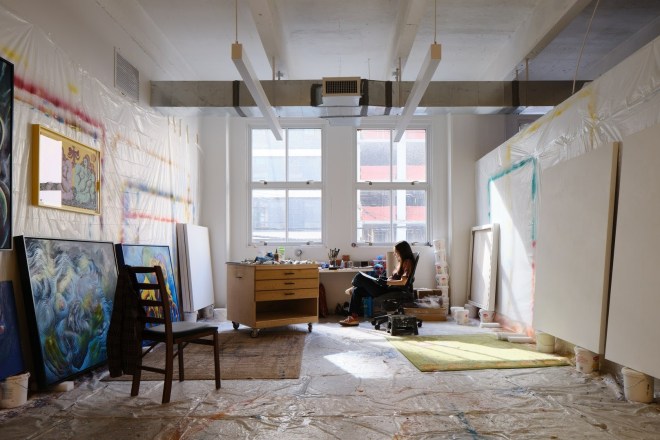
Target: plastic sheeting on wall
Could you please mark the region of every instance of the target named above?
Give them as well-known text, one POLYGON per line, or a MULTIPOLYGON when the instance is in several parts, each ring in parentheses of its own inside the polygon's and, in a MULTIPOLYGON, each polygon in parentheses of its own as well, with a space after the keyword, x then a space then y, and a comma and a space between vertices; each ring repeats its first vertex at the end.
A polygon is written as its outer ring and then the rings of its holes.
POLYGON ((477 162, 477 206, 478 224, 499 223, 501 228, 500 243, 501 253, 498 286, 497 311, 508 320, 523 327, 531 326, 534 291, 534 259, 539 203, 544 203, 537 198, 542 171, 562 161, 576 157, 609 142, 619 141, 624 137, 660 122, 660 36, 545 115, 477 162))
MULTIPOLYGON (((188 129, 181 121, 158 114, 130 102, 92 77, 82 68, 76 65, 40 30, 0 8, 0 52, 15 65, 15 88, 13 166, 13 233, 17 235, 168 245, 176 259, 175 223, 195 222, 195 207, 199 198, 197 180, 198 161, 196 144, 190 142, 188 129), (97 216, 34 206, 31 199, 31 183, 34 158, 31 153, 30 124, 41 124, 56 132, 101 151, 101 215, 97 216)), ((6 272, 9 253, 0 254, 0 267, 6 272)), ((15 277, 13 273, 2 273, 2 278, 15 277)))

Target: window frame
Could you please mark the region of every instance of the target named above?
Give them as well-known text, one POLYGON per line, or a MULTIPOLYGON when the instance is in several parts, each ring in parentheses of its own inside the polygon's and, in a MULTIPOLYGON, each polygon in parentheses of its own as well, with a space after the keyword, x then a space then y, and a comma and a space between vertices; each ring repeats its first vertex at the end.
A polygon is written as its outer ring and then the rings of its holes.
POLYGON ((248 125, 248 131, 247 180, 248 192, 247 219, 248 217, 247 240, 249 246, 293 246, 297 247, 308 246, 319 246, 326 242, 326 221, 325 216, 326 192, 325 188, 326 174, 326 135, 323 125, 318 123, 308 124, 299 123, 289 126, 283 127, 285 147, 284 161, 285 165, 285 173, 288 179, 289 140, 288 131, 293 130, 315 129, 320 131, 321 137, 321 181, 262 181, 253 181, 253 165, 252 142, 254 130, 268 130, 268 127, 261 125, 248 125), (321 236, 320 241, 288 241, 289 233, 288 219, 289 215, 289 190, 319 190, 321 194, 321 236), (286 191, 285 206, 285 218, 286 226, 283 231, 285 235, 285 241, 255 241, 253 230, 253 190, 281 190, 286 191))
POLYGON ((388 242, 368 242, 359 240, 358 225, 358 191, 364 190, 379 191, 389 190, 393 196, 397 190, 424 190, 426 195, 426 237, 424 241, 418 241, 410 242, 411 245, 429 244, 430 240, 432 222, 431 203, 432 174, 431 133, 431 125, 410 125, 407 130, 425 130, 425 158, 426 182, 413 181, 399 182, 392 181, 388 182, 379 182, 359 181, 358 164, 358 130, 378 130, 390 132, 390 179, 392 180, 394 141, 394 128, 390 126, 361 126, 355 130, 353 153, 353 189, 352 193, 353 225, 353 241, 356 246, 390 246, 397 242, 395 224, 393 211, 394 203, 391 203, 390 230, 392 241, 388 242))

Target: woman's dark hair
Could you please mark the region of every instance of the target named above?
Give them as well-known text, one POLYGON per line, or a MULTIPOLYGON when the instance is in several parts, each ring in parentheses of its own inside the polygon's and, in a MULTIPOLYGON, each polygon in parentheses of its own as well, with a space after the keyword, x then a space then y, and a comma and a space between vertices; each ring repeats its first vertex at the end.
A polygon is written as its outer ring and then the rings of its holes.
POLYGON ((402 275, 398 272, 403 272, 403 262, 406 260, 410 260, 414 262, 415 257, 410 245, 407 241, 403 240, 396 243, 394 247, 399 254, 400 258, 400 263, 397 271, 397 275, 402 275))

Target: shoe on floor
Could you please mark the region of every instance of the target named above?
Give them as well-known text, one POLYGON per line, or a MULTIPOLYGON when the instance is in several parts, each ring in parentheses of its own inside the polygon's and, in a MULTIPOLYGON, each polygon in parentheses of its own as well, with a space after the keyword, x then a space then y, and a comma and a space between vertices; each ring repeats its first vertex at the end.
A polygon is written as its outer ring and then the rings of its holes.
POLYGON ((343 326, 358 326, 360 322, 358 319, 354 318, 351 316, 350 316, 345 319, 340 321, 339 320, 339 324, 343 326))

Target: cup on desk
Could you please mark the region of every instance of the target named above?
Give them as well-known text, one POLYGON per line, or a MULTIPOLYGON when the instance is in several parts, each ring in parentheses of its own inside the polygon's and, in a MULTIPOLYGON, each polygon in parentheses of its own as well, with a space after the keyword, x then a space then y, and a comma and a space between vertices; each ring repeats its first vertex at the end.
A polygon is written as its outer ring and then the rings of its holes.
POLYGON ((354 268, 354 262, 352 261, 348 261, 347 260, 346 267, 350 269, 354 268))

